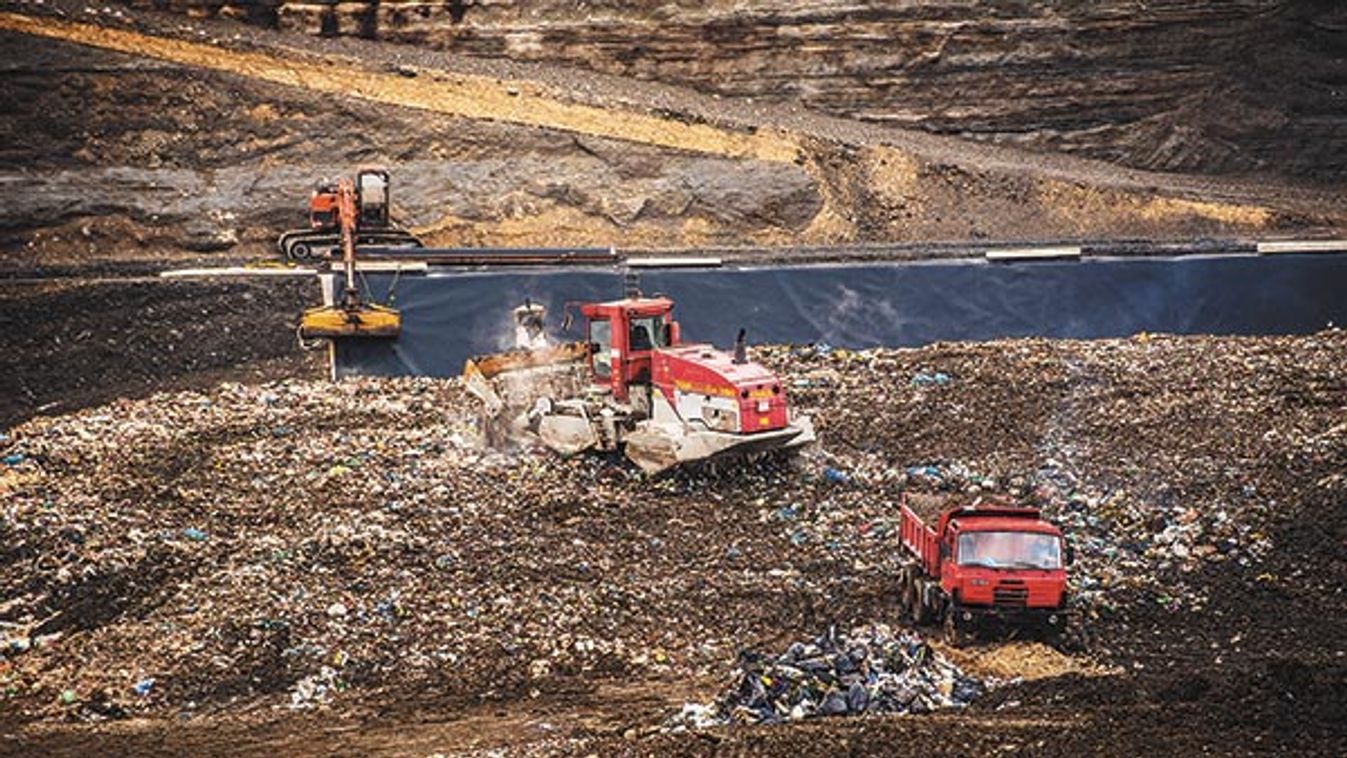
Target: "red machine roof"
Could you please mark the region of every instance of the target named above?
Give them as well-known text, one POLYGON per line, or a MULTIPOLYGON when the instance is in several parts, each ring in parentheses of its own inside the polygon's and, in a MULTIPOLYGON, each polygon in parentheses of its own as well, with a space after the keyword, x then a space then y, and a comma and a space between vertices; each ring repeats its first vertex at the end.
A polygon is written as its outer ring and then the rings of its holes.
POLYGON ((641 297, 594 303, 587 303, 581 306, 582 313, 588 314, 599 309, 610 311, 615 310, 621 310, 648 315, 653 312, 663 313, 672 310, 674 304, 671 299, 664 297, 641 297))

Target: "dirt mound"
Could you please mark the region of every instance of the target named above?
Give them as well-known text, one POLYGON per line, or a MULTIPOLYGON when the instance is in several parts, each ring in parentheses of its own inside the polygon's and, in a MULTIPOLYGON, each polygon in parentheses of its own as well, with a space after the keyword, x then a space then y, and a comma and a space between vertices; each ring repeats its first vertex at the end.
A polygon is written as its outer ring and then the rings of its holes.
POLYGON ((949 659, 971 675, 1005 680, 1020 679, 1028 681, 1060 677, 1072 674, 1105 675, 1116 672, 1085 659, 1074 657, 1044 644, 1032 642, 1012 642, 976 648, 951 648, 935 643, 949 659))

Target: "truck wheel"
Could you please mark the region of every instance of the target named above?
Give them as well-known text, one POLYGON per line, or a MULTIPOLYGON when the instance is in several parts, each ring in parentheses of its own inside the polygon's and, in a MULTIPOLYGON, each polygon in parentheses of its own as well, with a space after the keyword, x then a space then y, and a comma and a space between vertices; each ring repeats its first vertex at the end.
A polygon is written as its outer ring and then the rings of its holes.
POLYGON ((911 593, 911 578, 909 570, 907 566, 903 566, 898 572, 896 581, 897 589, 897 596, 900 616, 909 620, 912 614, 911 593))
POLYGON ((290 247, 290 258, 294 260, 305 261, 309 260, 312 256, 312 251, 308 244, 302 242, 298 242, 290 247))
POLYGON ((962 647, 970 642, 971 636, 958 617, 959 611, 956 604, 951 603, 945 611, 943 629, 945 642, 953 647, 962 647))
POLYGON ((927 601, 929 595, 926 582, 918 579, 912 583, 913 589, 913 611, 914 621, 918 626, 928 625, 936 619, 931 606, 927 601))

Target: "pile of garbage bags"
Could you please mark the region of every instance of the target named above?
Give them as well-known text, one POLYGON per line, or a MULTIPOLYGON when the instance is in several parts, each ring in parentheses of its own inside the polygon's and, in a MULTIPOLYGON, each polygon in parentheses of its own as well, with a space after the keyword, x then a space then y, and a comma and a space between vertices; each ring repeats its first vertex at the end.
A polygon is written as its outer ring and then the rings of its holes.
POLYGON ((982 681, 967 675, 932 648, 915 631, 895 630, 884 624, 870 624, 840 635, 834 628, 810 642, 794 642, 781 655, 769 656, 754 652, 741 653, 740 664, 733 675, 734 685, 713 705, 688 704, 670 721, 669 729, 697 728, 735 723, 752 724, 791 721, 820 716, 842 716, 875 713, 893 714, 926 713, 940 708, 963 707, 985 691, 982 681))

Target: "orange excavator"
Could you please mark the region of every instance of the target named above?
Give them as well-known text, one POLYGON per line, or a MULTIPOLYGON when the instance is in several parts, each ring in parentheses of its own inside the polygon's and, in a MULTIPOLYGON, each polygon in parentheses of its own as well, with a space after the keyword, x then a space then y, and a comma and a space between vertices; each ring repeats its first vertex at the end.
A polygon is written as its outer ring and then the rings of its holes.
POLYGON ((362 300, 356 274, 355 252, 359 207, 355 183, 343 177, 334 186, 332 208, 338 230, 344 277, 344 288, 339 303, 307 309, 302 315, 299 330, 300 338, 304 340, 323 338, 358 337, 396 338, 400 332, 400 313, 394 309, 362 300))
MULTIPOLYGON (((362 166, 356 170, 354 181, 355 219, 353 234, 356 245, 395 248, 419 248, 423 245, 419 238, 394 224, 391 218, 391 179, 388 170, 378 166, 362 166)), ((309 200, 307 227, 283 232, 277 239, 278 249, 284 259, 290 261, 327 260, 339 254, 342 237, 341 221, 339 211, 341 181, 322 180, 316 184, 309 200)))

